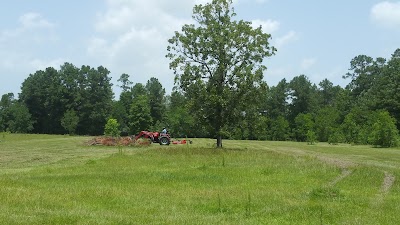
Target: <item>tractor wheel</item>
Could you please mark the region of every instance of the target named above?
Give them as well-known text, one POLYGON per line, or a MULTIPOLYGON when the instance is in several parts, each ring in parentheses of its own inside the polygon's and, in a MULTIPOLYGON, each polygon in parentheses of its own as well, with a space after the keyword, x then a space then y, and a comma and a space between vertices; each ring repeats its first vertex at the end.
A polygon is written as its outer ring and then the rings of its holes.
POLYGON ((159 141, 160 145, 169 145, 170 143, 170 141, 168 137, 160 137, 159 141))

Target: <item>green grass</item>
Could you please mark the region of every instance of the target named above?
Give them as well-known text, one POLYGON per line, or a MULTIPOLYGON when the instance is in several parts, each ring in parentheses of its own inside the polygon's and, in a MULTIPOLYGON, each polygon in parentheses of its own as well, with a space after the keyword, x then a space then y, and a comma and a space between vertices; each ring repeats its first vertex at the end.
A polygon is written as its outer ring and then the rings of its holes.
POLYGON ((87 146, 83 143, 91 137, 79 137, 40 135, 7 135, 0 138, 0 224, 400 224, 400 187, 399 182, 400 150, 372 148, 367 146, 331 145, 320 143, 313 145, 289 142, 224 141, 224 150, 214 150, 214 140, 195 139, 193 145, 182 145, 160 146, 155 144, 148 147, 124 147, 121 154, 117 147, 87 146))

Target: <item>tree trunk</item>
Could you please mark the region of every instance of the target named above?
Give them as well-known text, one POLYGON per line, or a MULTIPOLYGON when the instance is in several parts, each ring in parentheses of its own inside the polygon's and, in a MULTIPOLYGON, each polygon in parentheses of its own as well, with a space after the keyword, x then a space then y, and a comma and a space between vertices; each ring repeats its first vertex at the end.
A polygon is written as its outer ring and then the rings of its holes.
POLYGON ((222 148, 222 136, 219 134, 217 137, 217 148, 222 148))

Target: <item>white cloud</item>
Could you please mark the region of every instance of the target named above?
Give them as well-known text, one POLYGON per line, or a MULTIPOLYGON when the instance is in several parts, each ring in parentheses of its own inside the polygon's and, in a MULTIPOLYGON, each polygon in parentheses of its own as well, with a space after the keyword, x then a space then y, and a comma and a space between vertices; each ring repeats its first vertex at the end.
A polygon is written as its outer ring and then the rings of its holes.
POLYGON ((306 58, 302 60, 301 65, 301 69, 303 70, 307 70, 313 66, 318 61, 314 58, 306 58))
POLYGON ((7 42, 9 40, 13 39, 13 38, 18 36, 22 33, 22 29, 17 29, 13 30, 3 30, 0 34, 0 44, 4 42, 7 42))
POLYGON ((285 35, 281 37, 278 37, 275 43, 275 47, 279 50, 281 48, 285 45, 293 41, 295 41, 299 39, 298 34, 294 31, 290 31, 285 35))
POLYGON ((108 49, 108 44, 106 39, 95 37, 91 39, 87 50, 90 55, 95 55, 100 57, 104 57, 108 55, 109 50, 108 49))
POLYGON ((43 35, 40 39, 37 34, 42 34, 42 32, 51 31, 56 25, 43 18, 43 16, 37 13, 30 12, 22 15, 19 19, 20 25, 14 29, 6 30, 1 31, 0 36, 0 43, 9 41, 14 42, 15 40, 20 38, 26 40, 30 38, 34 41, 39 41, 53 39, 51 40, 58 39, 52 35, 47 35, 49 34, 43 35))
POLYGON ((2 55, 6 56, 1 59, 0 68, 8 69, 18 67, 28 67, 29 63, 29 58, 32 57, 32 51, 42 52, 44 48, 48 46, 50 42, 54 42, 58 40, 58 37, 53 33, 55 24, 51 23, 38 13, 30 12, 31 13, 26 13, 20 16, 18 20, 19 23, 17 27, 11 29, 0 31, 0 48, 2 48, 2 55))
POLYGON ((1 60, 0 63, 0 71, 18 72, 18 76, 25 76, 38 70, 43 70, 48 67, 52 67, 56 69, 60 67, 63 63, 69 61, 60 57, 53 59, 42 59, 46 57, 44 57, 28 54, 25 52, 2 52, 0 55, 1 60))
POLYGON ((371 19, 378 24, 383 26, 385 27, 396 28, 400 28, 400 2, 393 2, 385 1, 377 4, 372 7, 371 12, 371 19))
POLYGON ((280 26, 280 23, 278 21, 270 20, 265 20, 267 21, 257 19, 250 22, 252 22, 252 26, 253 28, 257 28, 261 26, 263 31, 263 32, 271 34, 278 30, 280 26))
POLYGON ((98 20, 99 20, 95 25, 96 30, 102 32, 106 32, 117 31, 124 28, 129 25, 134 18, 135 11, 134 13, 130 8, 122 6, 123 7, 117 8, 111 8, 107 13, 98 15, 98 20))
MULTIPOLYGON (((108 9, 104 12, 98 13, 95 29, 99 32, 97 35, 102 35, 106 37, 118 37, 134 30, 138 31, 151 30, 157 30, 165 35, 171 36, 174 30, 180 29, 182 25, 191 22, 190 18, 191 12, 191 8, 193 7, 195 0, 188 1, 186 0, 179 0, 173 5, 166 1, 158 0, 147 0, 149 1, 133 0, 129 1, 125 0, 108 0, 108 9), (184 19, 175 15, 182 11, 182 10, 188 13, 183 16, 184 19)), ((150 36, 148 40, 149 41, 153 40, 150 36)))
POLYGON ((107 0, 107 10, 97 13, 97 20, 94 27, 97 32, 91 39, 87 49, 88 55, 102 65, 106 66, 112 73, 114 84, 122 73, 130 73, 132 82, 146 82, 151 76, 158 77, 167 90, 171 90, 174 76, 172 71, 169 70, 168 61, 165 57, 169 38, 173 36, 175 31, 179 31, 184 24, 193 23, 191 19, 192 8, 196 4, 209 2, 212 0, 177 0, 173 3, 162 0, 107 0))
POLYGON ((67 61, 61 58, 44 60, 39 56, 35 57, 28 53, 19 51, 18 52, 7 51, 9 52, 0 52, 0 80, 7 81, 7 85, 0 85, 0 93, 7 93, 11 92, 15 94, 20 92, 20 87, 24 80, 31 74, 38 70, 44 70, 48 67, 52 67, 58 69, 63 63, 67 61))
POLYGON ((53 28, 54 26, 54 24, 48 21, 42 17, 43 16, 37 13, 31 12, 23 15, 19 18, 20 23, 22 24, 23 28, 27 29, 40 28, 53 28))
POLYGON ((50 66, 57 68, 64 62, 59 56, 56 56, 57 59, 51 59, 52 56, 43 56, 50 48, 54 47, 54 43, 59 40, 57 36, 54 32, 55 24, 46 19, 39 13, 30 12, 22 15, 18 18, 18 24, 16 27, 0 31, 0 49, 3 49, 0 53, 0 76, 8 76, 7 80, 14 84, 12 88, 6 87, 0 92, 16 92, 16 89, 31 72, 32 74, 35 70, 44 69, 50 66), (47 60, 43 60, 42 58, 50 58, 47 60))
MULTIPOLYGON (((169 25, 172 16, 176 23, 176 19, 181 23, 180 18, 186 18, 191 16, 193 6, 196 4, 202 4, 212 1, 210 0, 175 0, 172 5, 170 1, 160 0, 149 0, 145 1, 139 0, 107 0, 107 10, 98 14, 98 20, 95 26, 97 31, 108 32, 126 30, 133 26, 137 27, 150 27, 157 26, 161 27, 164 25, 169 25), (166 19, 170 21, 165 21, 166 19)), ((183 21, 186 22, 187 18, 183 21)))

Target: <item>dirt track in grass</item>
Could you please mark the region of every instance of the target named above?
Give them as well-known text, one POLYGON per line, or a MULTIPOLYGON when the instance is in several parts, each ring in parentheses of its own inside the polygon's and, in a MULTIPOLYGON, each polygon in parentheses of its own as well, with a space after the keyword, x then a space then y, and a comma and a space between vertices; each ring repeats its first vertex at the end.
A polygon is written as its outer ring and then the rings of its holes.
POLYGON ((384 177, 382 182, 381 187, 379 191, 376 195, 376 197, 371 200, 371 206, 376 207, 381 207, 385 200, 385 198, 389 193, 392 188, 395 181, 395 176, 392 174, 386 171, 384 171, 384 177))
POLYGON ((291 149, 277 149, 269 148, 267 149, 281 154, 290 155, 294 157, 311 157, 328 164, 340 168, 342 172, 330 182, 325 186, 332 187, 344 179, 350 176, 353 172, 355 167, 362 166, 367 166, 374 165, 383 170, 384 176, 380 188, 377 192, 376 197, 371 200, 371 205, 375 207, 379 207, 385 202, 385 198, 391 190, 396 180, 396 176, 384 169, 388 168, 392 168, 393 166, 389 164, 387 165, 376 164, 373 160, 365 161, 360 161, 360 158, 340 158, 328 153, 324 153, 313 151, 295 148, 291 149))

